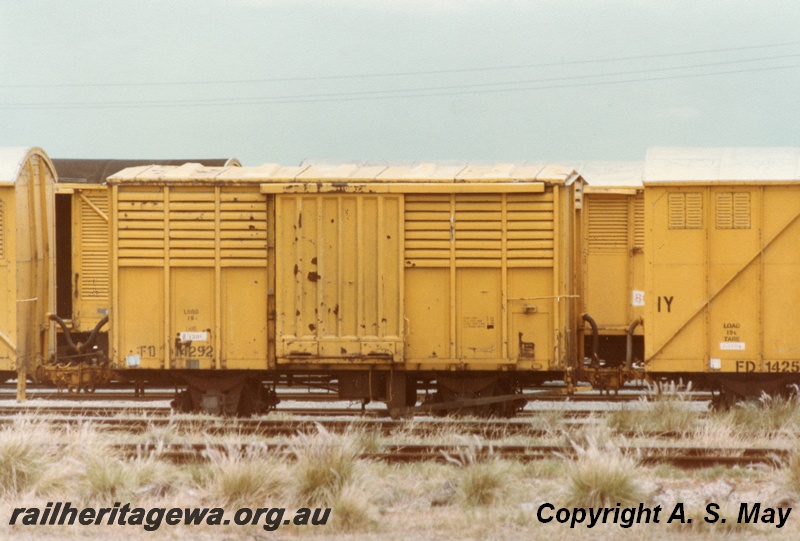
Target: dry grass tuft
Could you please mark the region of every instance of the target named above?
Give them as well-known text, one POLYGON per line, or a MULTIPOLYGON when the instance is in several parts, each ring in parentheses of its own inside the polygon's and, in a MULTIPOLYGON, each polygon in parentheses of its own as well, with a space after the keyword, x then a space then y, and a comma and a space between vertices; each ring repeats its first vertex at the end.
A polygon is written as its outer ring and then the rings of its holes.
POLYGON ((762 394, 757 402, 745 402, 739 404, 727 411, 715 413, 715 417, 721 419, 739 429, 750 433, 766 435, 782 433, 795 434, 800 426, 800 401, 796 395, 789 398, 762 394))
POLYGON ((300 433, 293 438, 289 445, 289 451, 296 459, 291 476, 295 487, 296 495, 299 501, 323 504, 336 499, 344 488, 353 480, 359 455, 363 452, 362 447, 362 438, 356 433, 349 431, 342 434, 334 434, 317 424, 317 434, 300 433))
POLYGON ((665 434, 687 436, 693 433, 697 429, 699 418, 698 413, 692 410, 690 397, 691 383, 687 385, 685 389, 678 384, 672 383, 656 388, 652 387, 647 399, 641 401, 633 408, 627 408, 609 413, 607 420, 608 426, 615 431, 641 435, 652 434, 665 434))
POLYGON ((209 459, 208 467, 192 472, 193 480, 208 491, 209 501, 220 502, 226 505, 243 504, 251 505, 266 501, 270 496, 278 495, 285 489, 287 481, 286 467, 281 456, 258 447, 249 447, 243 448, 230 448, 225 451, 211 450, 205 452, 209 459))
POLYGON ((445 458, 451 463, 460 467, 456 483, 455 494, 462 503, 467 506, 487 506, 496 502, 507 483, 508 469, 506 464, 495 458, 491 445, 486 449, 478 436, 469 437, 461 436, 462 444, 453 455, 445 454, 445 458))
POLYGON ((24 421, 20 421, 0 431, 0 495, 13 497, 30 490, 35 490, 37 484, 45 473, 49 464, 54 458, 46 443, 52 437, 51 432, 41 425, 24 421))
POLYGON ((342 489, 331 504, 331 521, 336 530, 349 533, 370 531, 376 529, 378 522, 373 515, 369 502, 370 498, 363 488, 350 484, 342 489))
POLYGON ((125 459, 106 449, 99 449, 95 452, 80 459, 74 481, 84 501, 89 502, 138 497, 145 495, 160 497, 179 489, 176 485, 177 475, 175 470, 168 464, 152 457, 129 459, 125 459))
POLYGON ((590 440, 586 446, 573 445, 578 457, 567 460, 567 505, 582 508, 613 506, 620 502, 623 506, 643 502, 644 490, 640 482, 643 472, 635 458, 622 454, 618 448, 609 444, 598 445, 590 440))
POLYGON ((109 499, 131 498, 145 495, 160 496, 177 491, 176 481, 179 476, 176 469, 159 458, 159 451, 130 458, 126 458, 113 448, 108 436, 94 427, 91 423, 84 423, 64 437, 71 437, 72 443, 66 447, 61 463, 64 468, 62 476, 55 475, 52 481, 54 485, 68 486, 85 502, 104 502, 109 499))

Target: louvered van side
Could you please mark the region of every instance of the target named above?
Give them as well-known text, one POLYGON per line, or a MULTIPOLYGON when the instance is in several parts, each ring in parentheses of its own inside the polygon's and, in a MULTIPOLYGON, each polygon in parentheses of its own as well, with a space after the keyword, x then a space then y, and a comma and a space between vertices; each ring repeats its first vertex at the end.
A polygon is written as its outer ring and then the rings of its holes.
POLYGON ((268 218, 273 212, 267 198, 259 193, 258 186, 237 186, 193 185, 185 183, 130 183, 112 186, 114 305, 118 330, 114 335, 111 354, 119 367, 141 369, 214 370, 233 369, 266 370, 268 366, 268 304, 269 300, 268 241, 268 218))
POLYGON ((563 369, 565 361, 564 329, 569 323, 562 319, 561 306, 569 303, 566 278, 557 266, 571 260, 564 239, 569 237, 569 230, 564 231, 562 194, 551 186, 527 193, 498 193, 501 189, 487 185, 485 194, 408 194, 405 198, 405 309, 408 322, 406 361, 428 368, 449 369, 460 366, 475 370, 504 368, 543 370, 563 369))

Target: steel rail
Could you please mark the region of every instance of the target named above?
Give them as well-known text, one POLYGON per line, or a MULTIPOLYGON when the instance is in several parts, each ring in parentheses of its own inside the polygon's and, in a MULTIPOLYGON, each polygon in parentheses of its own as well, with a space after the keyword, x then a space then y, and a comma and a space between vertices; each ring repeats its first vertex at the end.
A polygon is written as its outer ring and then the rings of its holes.
MULTIPOLYGON (((431 461, 460 463, 464 465, 475 461, 505 459, 525 462, 549 459, 574 459, 579 457, 580 452, 573 447, 560 445, 531 445, 501 444, 482 447, 476 450, 474 446, 446 444, 384 444, 379 446, 379 450, 361 453, 357 458, 390 462, 418 462, 431 461)), ((647 446, 620 446, 619 453, 636 458, 641 464, 669 464, 682 468, 701 468, 717 466, 738 467, 757 465, 773 465, 787 462, 792 450, 784 448, 730 448, 647 446)), ((292 459, 291 447, 285 443, 262 443, 256 444, 238 443, 215 444, 209 443, 173 444, 153 443, 141 444, 125 443, 112 446, 127 457, 149 457, 178 462, 204 461, 215 455, 224 454, 246 454, 248 450, 269 454, 273 453, 292 459)))

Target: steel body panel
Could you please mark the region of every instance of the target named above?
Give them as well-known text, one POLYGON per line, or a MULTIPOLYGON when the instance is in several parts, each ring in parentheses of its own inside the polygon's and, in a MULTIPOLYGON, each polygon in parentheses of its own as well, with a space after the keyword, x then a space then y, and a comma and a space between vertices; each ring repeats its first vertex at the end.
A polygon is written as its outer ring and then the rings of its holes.
POLYGON ((575 255, 573 188, 548 187, 528 193, 506 192, 502 185, 484 186, 483 193, 408 194, 405 203, 405 312, 408 323, 406 363, 426 369, 501 369, 562 370, 568 365, 568 352, 575 353, 568 329, 576 329, 571 319, 577 310, 572 306, 577 295, 570 265, 580 260, 575 255))
POLYGON ((796 248, 800 240, 800 191, 797 186, 768 182, 731 183, 727 185, 695 182, 691 184, 654 184, 646 189, 647 268, 646 349, 647 368, 655 372, 800 372, 800 343, 793 325, 793 316, 800 301, 800 289, 795 278, 800 270, 800 260, 796 248), (701 205, 700 210, 692 210, 687 204, 690 195, 701 205))
POLYGON ((220 187, 160 184, 113 186, 111 190, 112 246, 112 319, 117 321, 118 331, 113 333, 111 358, 117 368, 268 369, 268 314, 270 303, 271 217, 274 211, 268 198, 260 194, 257 185, 220 187))
POLYGON ((277 362, 301 364, 318 360, 356 362, 403 362, 402 265, 402 196, 341 195, 308 196, 276 195, 276 245, 280 254, 276 271, 277 341, 277 362))

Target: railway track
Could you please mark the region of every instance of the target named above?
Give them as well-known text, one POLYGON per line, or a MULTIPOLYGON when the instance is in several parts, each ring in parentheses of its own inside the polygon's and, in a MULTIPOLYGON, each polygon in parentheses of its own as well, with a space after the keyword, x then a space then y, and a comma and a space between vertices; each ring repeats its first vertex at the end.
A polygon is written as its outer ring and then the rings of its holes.
MULTIPOLYGON (((200 423, 223 422, 230 426, 232 422, 239 426, 254 423, 286 422, 285 416, 326 419, 341 417, 339 421, 346 424, 356 420, 375 419, 388 424, 394 423, 401 424, 408 421, 393 421, 388 418, 388 412, 383 408, 379 407, 363 410, 359 407, 342 408, 338 407, 281 407, 268 414, 251 418, 223 418, 209 415, 176 413, 167 405, 144 405, 137 403, 99 406, 91 403, 70 405, 54 404, 28 404, 21 406, 14 403, 0 403, 0 420, 22 415, 45 417, 61 416, 73 418, 77 421, 121 417, 146 419, 152 422, 167 422, 171 419, 186 422, 200 423)), ((510 424, 516 423, 528 423, 538 421, 577 420, 604 416, 620 409, 528 409, 518 412, 513 419, 471 419, 463 422, 471 422, 484 426, 506 422, 510 424)), ((432 419, 441 422, 446 418, 451 422, 460 421, 458 417, 432 417, 428 415, 419 415, 414 417, 414 421, 432 419)), ((700 419, 707 415, 707 410, 696 410, 696 414, 700 419)))
MULTIPOLYGON (((532 437, 542 437, 552 434, 552 429, 533 422, 529 419, 480 421, 476 420, 422 418, 411 421, 405 421, 380 418, 340 419, 342 418, 296 416, 288 419, 273 418, 224 420, 216 418, 120 416, 101 416, 89 417, 77 415, 33 416, 24 418, 43 422, 53 426, 77 426, 87 424, 104 431, 117 431, 129 434, 140 434, 154 429, 163 430, 168 429, 180 434, 200 429, 207 435, 221 435, 230 434, 267 437, 292 436, 302 432, 316 432, 319 426, 332 433, 343 433, 349 430, 357 430, 384 435, 400 433, 407 434, 432 434, 445 432, 460 434, 478 435, 490 438, 497 438, 521 435, 532 437)), ((22 418, 18 415, 0 415, 0 426, 11 426, 22 418)), ((565 428, 581 420, 573 417, 564 419, 561 425, 565 428)))
MULTIPOLYGON (((361 453, 358 458, 366 460, 377 460, 395 463, 432 461, 443 462, 471 453, 474 460, 491 460, 500 459, 526 462, 557 458, 575 458, 578 453, 574 447, 561 445, 528 445, 500 444, 487 447, 476 453, 474 447, 435 443, 431 444, 383 444, 373 451, 361 453)), ((643 445, 620 447, 618 451, 629 456, 636 456, 641 464, 668 464, 682 468, 702 468, 718 466, 739 467, 785 463, 791 453, 790 449, 765 447, 756 448, 694 447, 680 447, 643 445)), ((262 453, 284 453, 287 458, 293 457, 286 444, 280 443, 254 445, 245 443, 210 444, 206 443, 186 444, 116 444, 115 449, 129 457, 152 457, 179 463, 208 460, 211 456, 229 453, 240 453, 252 446, 262 453)))
MULTIPOLYGON (((89 416, 71 409, 68 413, 54 414, 52 410, 37 410, 30 415, 0 411, 0 426, 11 426, 23 419, 60 426, 75 426, 87 424, 104 433, 144 434, 152 430, 178 435, 191 441, 184 443, 168 443, 162 438, 156 437, 151 441, 136 443, 110 443, 123 455, 129 457, 151 457, 178 463, 207 460, 218 453, 242 453, 249 449, 269 453, 288 453, 290 437, 303 433, 314 434, 321 426, 326 432, 339 433, 355 430, 374 435, 402 437, 424 436, 430 439, 442 439, 444 434, 475 435, 482 437, 483 447, 455 445, 451 442, 415 444, 386 443, 372 445, 371 450, 360 455, 362 459, 392 462, 441 461, 470 452, 477 459, 501 459, 527 461, 576 456, 578 452, 572 445, 528 443, 521 444, 498 441, 512 436, 551 437, 565 431, 602 419, 587 411, 558 412, 562 417, 545 417, 550 425, 535 422, 536 417, 543 412, 530 412, 523 418, 508 420, 443 419, 426 417, 401 421, 382 418, 341 418, 302 416, 283 418, 229 419, 191 415, 170 415, 167 408, 140 407, 127 410, 126 416, 112 416, 110 410, 88 409, 89 416), (203 436, 225 436, 233 441, 223 443, 193 442, 192 433, 203 436), (264 441, 244 441, 241 437, 264 437, 264 441)), ((792 450, 782 447, 705 447, 680 445, 675 442, 684 434, 648 434, 666 443, 657 445, 631 445, 620 448, 621 452, 634 456, 643 464, 669 464, 683 468, 720 467, 784 464, 792 450)))
MULTIPOLYGON (((171 401, 175 395, 175 388, 157 388, 147 389, 143 394, 137 394, 128 386, 119 385, 107 388, 100 388, 91 393, 73 393, 38 384, 28 384, 27 400, 65 400, 83 402, 124 400, 140 402, 161 401, 171 401)), ((566 394, 564 387, 553 387, 523 393, 522 397, 531 402, 545 401, 550 402, 606 402, 611 403, 636 401, 650 398, 654 396, 649 388, 641 386, 630 386, 615 394, 602 393, 598 391, 581 391, 573 395, 566 394)), ((321 402, 342 401, 335 392, 312 390, 299 390, 295 387, 282 388, 277 389, 279 398, 283 401, 298 401, 321 402)), ((3 382, 0 386, 0 404, 6 400, 16 400, 16 385, 3 382)), ((682 395, 685 400, 696 401, 708 401, 713 397, 709 392, 689 392, 682 395)), ((423 402, 428 397, 423 393, 419 393, 418 402, 423 402)))

